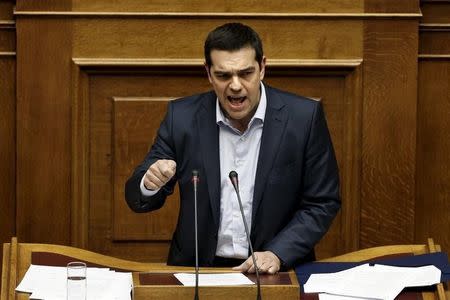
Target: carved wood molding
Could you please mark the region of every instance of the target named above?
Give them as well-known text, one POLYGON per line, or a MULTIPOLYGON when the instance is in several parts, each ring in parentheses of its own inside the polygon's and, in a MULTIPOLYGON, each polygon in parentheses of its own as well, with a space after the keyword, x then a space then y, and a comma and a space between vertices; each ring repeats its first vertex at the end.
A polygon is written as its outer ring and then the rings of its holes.
POLYGON ((246 19, 387 19, 417 19, 422 17, 421 12, 415 13, 261 13, 207 12, 104 12, 82 11, 15 11, 14 14, 17 17, 77 17, 95 17, 99 18, 106 17, 119 17, 124 18, 128 17, 151 18, 184 18, 207 19, 233 19, 237 18, 246 19))
POLYGON ((150 101, 155 102, 153 101, 167 102, 173 100, 177 99, 176 98, 170 97, 112 97, 113 101, 116 102, 128 102, 139 101, 137 102, 144 101, 150 101))
MULTIPOLYGON (((87 67, 149 67, 203 67, 204 59, 150 59, 128 58, 72 58, 73 62, 78 66, 82 68, 87 67)), ((336 68, 355 68, 362 64, 363 59, 267 59, 267 67, 291 67, 336 68)))
POLYGON ((71 245, 82 248, 87 248, 88 244, 88 234, 89 180, 89 119, 88 86, 88 75, 84 72, 82 72, 79 66, 73 64, 72 69, 72 127, 72 151, 71 202, 71 245))
POLYGON ((0 57, 14 57, 16 56, 16 52, 0 52, 0 57))
POLYGON ((0 20, 0 30, 3 29, 15 29, 15 23, 16 25, 15 21, 7 20, 0 20))
POLYGON ((434 54, 419 54, 418 56, 419 60, 423 61, 426 60, 450 60, 450 54, 444 54, 440 55, 434 54))
POLYGON ((450 3, 450 0, 421 0, 420 2, 421 4, 426 3, 450 3))
POLYGON ((437 32, 435 31, 443 32, 447 31, 450 32, 450 24, 446 23, 422 23, 420 24, 419 25, 419 31, 424 32, 437 32))

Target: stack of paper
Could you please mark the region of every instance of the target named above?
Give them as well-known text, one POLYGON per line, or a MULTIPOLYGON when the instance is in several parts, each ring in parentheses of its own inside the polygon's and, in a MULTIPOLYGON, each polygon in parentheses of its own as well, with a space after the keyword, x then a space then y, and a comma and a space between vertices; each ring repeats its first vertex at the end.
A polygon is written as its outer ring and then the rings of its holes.
MULTIPOLYGON (((36 265, 31 265, 19 285, 17 286, 16 291, 30 293, 30 299, 61 300, 66 300, 67 278, 67 274, 66 267, 56 267, 36 265)), ((131 300, 132 278, 131 273, 123 273, 113 271, 107 268, 92 268, 88 267, 86 272, 87 286, 87 300, 131 300)))
POLYGON ((412 267, 392 267, 394 266, 364 264, 356 267, 335 273, 321 274, 312 274, 304 286, 304 293, 326 293, 324 294, 319 294, 319 299, 323 300, 328 299, 332 300, 345 299, 348 297, 356 298, 392 300, 406 287, 429 286, 440 282, 441 271, 434 266, 412 267))

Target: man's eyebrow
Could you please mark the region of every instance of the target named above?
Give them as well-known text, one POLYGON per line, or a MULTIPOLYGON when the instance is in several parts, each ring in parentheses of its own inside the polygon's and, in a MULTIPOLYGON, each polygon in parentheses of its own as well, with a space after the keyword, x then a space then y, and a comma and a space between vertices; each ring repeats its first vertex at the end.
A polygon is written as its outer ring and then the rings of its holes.
POLYGON ((251 72, 255 70, 255 67, 253 66, 246 68, 238 71, 238 73, 251 72))
POLYGON ((224 71, 214 71, 213 73, 217 75, 230 75, 231 73, 232 72, 224 71))
MULTIPOLYGON (((247 72, 253 72, 255 69, 254 65, 249 67, 236 71, 238 72, 235 73, 239 74, 247 72)), ((232 74, 232 72, 226 71, 215 70, 217 71, 212 72, 217 75, 228 75, 232 74)))

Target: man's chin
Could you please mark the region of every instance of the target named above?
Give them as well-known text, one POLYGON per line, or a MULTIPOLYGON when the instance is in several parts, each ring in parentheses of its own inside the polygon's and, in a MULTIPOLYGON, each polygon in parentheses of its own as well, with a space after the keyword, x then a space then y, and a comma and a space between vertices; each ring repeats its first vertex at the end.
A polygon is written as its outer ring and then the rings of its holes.
POLYGON ((244 111, 239 111, 241 112, 234 112, 228 113, 229 119, 236 121, 241 121, 246 118, 247 113, 244 111))

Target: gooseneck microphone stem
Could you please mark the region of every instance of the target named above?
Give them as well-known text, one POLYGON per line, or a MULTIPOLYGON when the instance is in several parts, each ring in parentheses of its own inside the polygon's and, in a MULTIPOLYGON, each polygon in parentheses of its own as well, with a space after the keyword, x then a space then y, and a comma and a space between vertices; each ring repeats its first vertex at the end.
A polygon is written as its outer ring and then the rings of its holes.
POLYGON ((194 211, 195 233, 195 289, 194 300, 199 300, 198 290, 199 282, 199 274, 198 253, 198 233, 197 204, 197 187, 199 180, 198 170, 193 170, 192 173, 192 179, 194 190, 194 207, 195 213, 194 211))
POLYGON ((241 199, 240 196, 238 180, 238 176, 237 172, 233 171, 229 172, 229 177, 236 192, 237 197, 244 226, 246 234, 247 240, 251 254, 252 259, 255 270, 256 275, 257 291, 257 300, 262 300, 261 295, 260 280, 258 266, 257 268, 256 260, 253 249, 248 228, 247 222, 245 217, 241 199))

